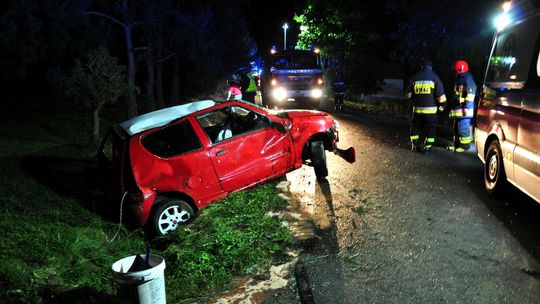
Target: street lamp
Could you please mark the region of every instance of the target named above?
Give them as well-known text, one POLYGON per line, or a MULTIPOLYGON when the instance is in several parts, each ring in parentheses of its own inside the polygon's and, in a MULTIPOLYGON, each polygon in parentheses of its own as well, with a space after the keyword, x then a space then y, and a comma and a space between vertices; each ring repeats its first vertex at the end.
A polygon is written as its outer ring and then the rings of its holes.
POLYGON ((288 28, 288 24, 286 22, 282 27, 284 31, 284 50, 286 50, 286 32, 288 28))

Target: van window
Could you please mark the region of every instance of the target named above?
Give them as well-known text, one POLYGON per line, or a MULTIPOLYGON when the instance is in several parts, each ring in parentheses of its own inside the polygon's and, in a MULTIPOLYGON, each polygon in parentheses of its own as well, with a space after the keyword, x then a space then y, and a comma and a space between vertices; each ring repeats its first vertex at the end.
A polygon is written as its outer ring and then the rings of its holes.
POLYGON ((486 81, 488 85, 495 88, 520 89, 524 87, 526 81, 528 80, 531 63, 536 59, 537 53, 533 52, 538 36, 538 29, 534 27, 531 23, 524 22, 513 26, 499 34, 497 38, 494 51, 489 63, 489 69, 486 81))
POLYGON ((157 156, 165 158, 176 156, 192 151, 197 150, 202 148, 197 136, 188 120, 183 121, 174 125, 166 127, 162 129, 147 135, 142 140, 143 146, 149 151, 157 156))
POLYGON ((536 45, 533 53, 533 57, 530 68, 528 79, 526 85, 527 88, 531 88, 536 89, 540 88, 540 36, 539 34, 536 40, 536 45))

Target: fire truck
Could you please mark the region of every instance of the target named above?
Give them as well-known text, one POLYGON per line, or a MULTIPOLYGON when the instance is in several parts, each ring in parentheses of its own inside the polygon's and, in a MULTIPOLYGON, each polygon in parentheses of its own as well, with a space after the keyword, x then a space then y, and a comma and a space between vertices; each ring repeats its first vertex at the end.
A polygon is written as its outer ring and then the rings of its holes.
POLYGON ((283 51, 279 51, 272 49, 269 55, 264 59, 263 68, 263 72, 261 76, 261 91, 264 104, 272 108, 277 107, 284 107, 292 103, 301 104, 311 108, 319 108, 321 100, 323 96, 323 77, 319 53, 317 50, 311 51, 291 50, 283 51))

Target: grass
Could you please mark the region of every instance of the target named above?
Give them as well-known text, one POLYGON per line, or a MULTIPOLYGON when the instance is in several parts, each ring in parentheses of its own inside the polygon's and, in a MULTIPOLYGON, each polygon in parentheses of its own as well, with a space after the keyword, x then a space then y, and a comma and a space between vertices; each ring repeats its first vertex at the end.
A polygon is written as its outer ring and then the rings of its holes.
MULTIPOLYGON (((31 112, 8 108, 5 102, 0 112, 0 168, 4 175, 0 183, 0 303, 116 303, 115 284, 111 277, 111 265, 118 259, 146 251, 143 230, 131 231, 121 227, 115 241, 110 241, 118 230, 118 216, 116 207, 107 206, 98 186, 94 155, 96 150, 87 146, 87 117, 75 107, 65 107, 53 114, 30 105, 31 112)), ((153 253, 166 257, 165 279, 169 304, 206 298, 229 287, 239 278, 254 273, 282 257, 291 240, 288 230, 282 226, 279 220, 265 215, 268 211, 283 208, 286 202, 278 198, 273 182, 250 190, 232 195, 222 201, 202 210, 193 222, 171 235, 152 243, 153 253)))
POLYGON ((345 105, 348 107, 354 108, 370 113, 408 119, 410 118, 412 109, 410 101, 404 100, 397 100, 375 99, 367 99, 360 102, 354 101, 345 101, 345 105))

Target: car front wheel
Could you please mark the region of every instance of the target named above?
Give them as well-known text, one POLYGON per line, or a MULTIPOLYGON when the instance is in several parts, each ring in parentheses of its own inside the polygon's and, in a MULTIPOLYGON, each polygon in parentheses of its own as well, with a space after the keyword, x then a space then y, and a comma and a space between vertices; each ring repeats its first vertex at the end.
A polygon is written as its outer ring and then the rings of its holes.
POLYGON ((496 140, 489 145, 486 156, 484 167, 484 183, 487 191, 492 194, 499 192, 505 186, 506 182, 506 178, 503 161, 502 153, 499 142, 496 140))
POLYGON ((311 160, 317 179, 322 179, 328 176, 328 172, 324 144, 322 141, 316 141, 311 143, 311 160))
POLYGON ((195 213, 192 207, 186 202, 179 199, 167 198, 153 207, 152 215, 148 224, 152 234, 159 236, 166 234, 177 229, 181 225, 186 223, 194 217, 195 213))

